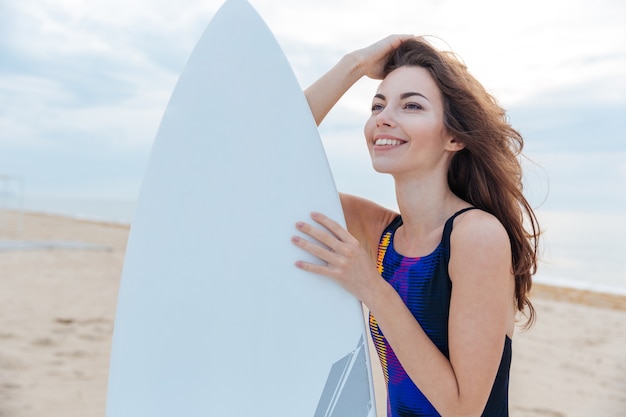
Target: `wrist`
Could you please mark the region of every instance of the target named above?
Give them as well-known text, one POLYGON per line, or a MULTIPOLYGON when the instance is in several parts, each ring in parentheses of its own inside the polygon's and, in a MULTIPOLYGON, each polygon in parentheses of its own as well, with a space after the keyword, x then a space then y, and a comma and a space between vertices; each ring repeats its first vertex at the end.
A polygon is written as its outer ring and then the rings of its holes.
POLYGON ((374 277, 370 280, 366 290, 362 295, 361 302, 367 306, 370 311, 374 311, 377 310, 379 305, 384 304, 384 300, 387 296, 386 294, 389 290, 394 291, 392 287, 378 274, 376 273, 374 277))
POLYGON ((362 55, 357 51, 353 51, 343 56, 340 62, 344 65, 350 77, 356 81, 364 76, 362 55))

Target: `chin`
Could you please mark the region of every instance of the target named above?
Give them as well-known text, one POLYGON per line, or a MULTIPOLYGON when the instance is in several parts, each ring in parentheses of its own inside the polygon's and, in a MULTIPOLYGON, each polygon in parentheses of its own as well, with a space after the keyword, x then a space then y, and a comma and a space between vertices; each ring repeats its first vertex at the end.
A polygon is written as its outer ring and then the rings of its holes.
POLYGON ((372 162, 372 168, 377 172, 383 174, 392 174, 395 170, 387 164, 379 163, 372 162))

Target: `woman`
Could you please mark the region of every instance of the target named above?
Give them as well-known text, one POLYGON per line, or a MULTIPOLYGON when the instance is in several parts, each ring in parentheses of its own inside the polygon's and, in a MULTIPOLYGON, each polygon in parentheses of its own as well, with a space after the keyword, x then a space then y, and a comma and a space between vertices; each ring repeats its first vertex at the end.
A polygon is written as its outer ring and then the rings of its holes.
POLYGON ((295 236, 292 243, 326 262, 322 265, 298 261, 297 267, 335 279, 369 308, 371 333, 381 361, 387 385, 389 416, 508 416, 508 378, 511 355, 511 342, 518 312, 529 311, 529 323, 535 315, 528 294, 537 260, 538 223, 522 192, 521 169, 518 159, 523 143, 522 136, 507 123, 505 112, 452 54, 436 50, 423 39, 409 36, 391 36, 369 47, 346 55, 339 63, 305 92, 316 120, 319 124, 338 99, 363 75, 382 80, 372 103, 372 111, 364 131, 374 170, 393 175, 400 214, 355 196, 341 195, 348 230, 320 213, 313 213, 311 218, 325 229, 300 221, 295 228, 323 244, 319 245, 295 236))

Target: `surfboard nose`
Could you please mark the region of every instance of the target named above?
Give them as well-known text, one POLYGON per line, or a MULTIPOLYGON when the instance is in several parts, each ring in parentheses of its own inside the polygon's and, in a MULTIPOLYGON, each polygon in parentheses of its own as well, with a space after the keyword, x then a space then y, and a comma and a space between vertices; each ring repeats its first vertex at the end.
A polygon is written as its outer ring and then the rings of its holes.
MULTIPOLYGON (((194 49, 172 93, 155 138, 131 230, 119 293, 110 369, 107 417, 164 416, 314 416, 332 365, 354 349, 354 343, 366 333, 360 303, 333 282, 298 270, 293 263, 303 255, 290 242, 295 222, 319 210, 342 222, 343 216, 335 186, 310 109, 288 61, 272 33, 252 6, 246 0, 228 0, 214 16, 194 49), (267 123, 281 114, 281 123, 267 123)), ((367 373, 350 373, 358 385, 340 378, 342 386, 371 387, 367 373)), ((329 403, 338 411, 349 396, 341 394, 329 403)), ((371 395, 361 399, 369 404, 371 395)))

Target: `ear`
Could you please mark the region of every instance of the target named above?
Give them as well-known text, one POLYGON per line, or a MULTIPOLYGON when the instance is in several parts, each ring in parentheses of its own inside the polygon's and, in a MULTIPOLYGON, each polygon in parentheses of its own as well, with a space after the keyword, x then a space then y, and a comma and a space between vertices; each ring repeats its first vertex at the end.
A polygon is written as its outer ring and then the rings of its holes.
POLYGON ((459 141, 455 138, 451 136, 448 139, 446 146, 446 149, 453 152, 457 152, 465 148, 465 144, 464 143, 459 141))

